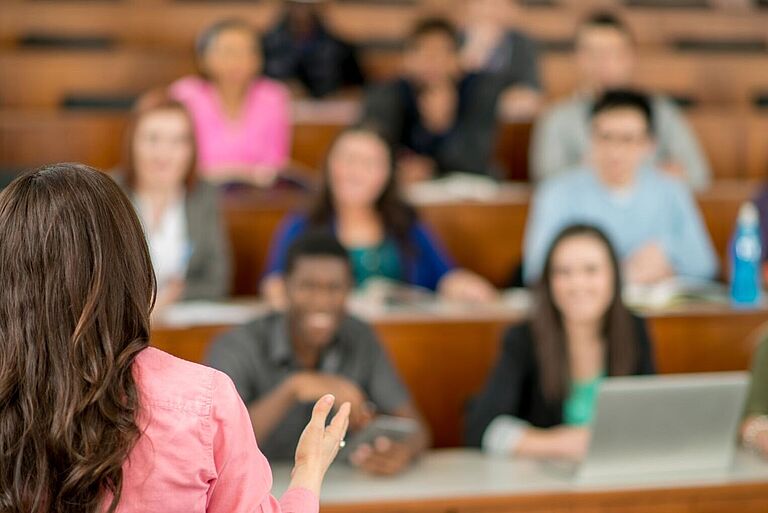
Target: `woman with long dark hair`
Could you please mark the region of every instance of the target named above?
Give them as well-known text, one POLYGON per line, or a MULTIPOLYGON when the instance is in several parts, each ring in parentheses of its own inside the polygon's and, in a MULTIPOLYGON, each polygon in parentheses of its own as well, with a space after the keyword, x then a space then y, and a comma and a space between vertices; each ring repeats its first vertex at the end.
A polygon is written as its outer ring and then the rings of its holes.
POLYGON ((644 322, 631 314, 622 302, 619 262, 607 237, 595 227, 575 225, 561 231, 550 248, 529 321, 509 329, 504 336, 502 354, 483 391, 470 405, 466 422, 467 444, 481 447, 493 453, 534 457, 579 459, 587 449, 589 438, 587 427, 591 420, 600 383, 604 377, 654 373, 651 345, 644 322))
POLYGON ((237 512, 318 511, 317 498, 324 473, 337 452, 347 424, 349 406, 345 403, 327 429, 324 424, 334 402, 331 395, 320 400, 297 448, 293 482, 280 503, 270 496, 271 474, 267 462, 258 449, 247 412, 229 378, 215 370, 172 357, 148 346, 155 287, 150 257, 139 222, 127 197, 108 176, 81 165, 63 164, 44 167, 17 178, 0 196, 0 513, 201 512, 237 512))
POLYGON ((284 296, 282 274, 287 247, 300 235, 309 229, 333 231, 349 252, 357 285, 363 285, 368 279, 376 277, 399 281, 436 291, 443 296, 456 299, 485 300, 494 298, 496 294, 491 285, 482 278, 466 270, 456 268, 430 231, 419 221, 415 210, 400 197, 395 180, 393 151, 382 136, 371 127, 352 127, 342 132, 330 147, 324 171, 322 189, 314 205, 306 215, 292 216, 286 220, 272 242, 266 278, 262 284, 262 292, 271 303, 280 305, 284 296))

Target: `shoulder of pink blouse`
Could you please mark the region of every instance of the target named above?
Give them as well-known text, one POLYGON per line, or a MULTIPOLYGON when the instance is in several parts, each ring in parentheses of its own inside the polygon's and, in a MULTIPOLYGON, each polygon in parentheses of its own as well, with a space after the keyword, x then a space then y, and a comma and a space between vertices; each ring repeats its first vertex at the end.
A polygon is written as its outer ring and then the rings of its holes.
POLYGON ((211 398, 214 376, 217 371, 211 368, 176 357, 153 347, 147 347, 137 355, 134 367, 134 375, 138 386, 141 391, 141 399, 150 405, 158 403, 168 406, 170 410, 179 409, 189 412, 194 412, 202 416, 210 415, 211 398))
POLYGON ((168 89, 169 95, 174 98, 185 103, 191 102, 210 101, 212 98, 212 93, 211 84, 202 77, 195 75, 190 75, 181 78, 172 83, 168 89))
MULTIPOLYGON (((265 513, 319 513, 319 499, 309 490, 297 489, 288 491, 279 502, 270 495, 272 476, 268 462, 258 448, 253 432, 248 412, 229 377, 214 369, 180 359, 149 346, 137 356, 135 374, 149 418, 159 415, 172 416, 178 414, 198 416, 207 427, 200 432, 190 432, 187 440, 178 439, 174 444, 177 451, 206 449, 208 454, 199 454, 199 466, 208 481, 208 502, 206 511, 212 513, 224 512, 231 513, 258 511, 265 513)), ((171 472, 164 462, 154 462, 153 467, 171 472)), ((150 428, 144 434, 151 435, 154 431, 150 428)))

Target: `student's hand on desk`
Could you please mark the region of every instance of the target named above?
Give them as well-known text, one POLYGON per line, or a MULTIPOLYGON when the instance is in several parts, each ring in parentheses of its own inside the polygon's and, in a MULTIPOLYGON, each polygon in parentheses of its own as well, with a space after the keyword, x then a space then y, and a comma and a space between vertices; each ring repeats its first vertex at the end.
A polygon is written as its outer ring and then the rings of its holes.
POLYGON ((393 441, 385 437, 378 437, 372 445, 364 444, 359 447, 350 455, 349 460, 353 465, 370 474, 377 475, 391 476, 401 472, 407 468, 415 456, 414 450, 407 444, 393 441))
POLYGON ((498 292, 486 279, 470 271, 459 269, 452 271, 442 278, 438 286, 438 292, 444 299, 472 302, 491 303, 499 298, 498 292))
POLYGON ((363 427, 373 418, 373 413, 370 409, 366 395, 358 385, 347 379, 334 375, 315 372, 303 372, 292 375, 290 384, 296 401, 303 403, 314 402, 327 393, 334 395, 339 403, 349 402, 351 405, 350 426, 354 431, 363 427))
POLYGON ((516 450, 516 455, 523 457, 562 459, 577 461, 582 460, 586 454, 590 439, 590 431, 583 427, 559 426, 547 429, 540 429, 532 428, 528 430, 521 440, 516 450))
POLYGON ((582 427, 561 426, 551 429, 552 440, 557 452, 561 457, 572 460, 579 461, 585 457, 588 449, 591 436, 589 429, 582 427))
POLYGON ((658 243, 653 242, 647 244, 636 251, 625 260, 624 265, 625 277, 629 283, 644 285, 657 283, 674 276, 674 270, 662 248, 658 243))

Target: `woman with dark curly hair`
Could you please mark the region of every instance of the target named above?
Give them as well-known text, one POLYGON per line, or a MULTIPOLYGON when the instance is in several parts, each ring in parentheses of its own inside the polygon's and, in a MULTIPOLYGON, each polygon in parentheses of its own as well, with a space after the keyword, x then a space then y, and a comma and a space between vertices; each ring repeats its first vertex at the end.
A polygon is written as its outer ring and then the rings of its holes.
POLYGON ((61 164, 44 167, 20 177, 0 194, 0 465, 0 513, 203 512, 317 512, 319 490, 326 469, 335 456, 346 428, 350 405, 344 404, 329 427, 324 424, 333 404, 332 395, 321 398, 298 445, 292 484, 279 503, 270 495, 271 473, 267 462, 256 445, 248 414, 229 378, 215 370, 187 362, 149 347, 150 317, 156 292, 152 265, 142 229, 130 203, 111 178, 84 165, 61 164))

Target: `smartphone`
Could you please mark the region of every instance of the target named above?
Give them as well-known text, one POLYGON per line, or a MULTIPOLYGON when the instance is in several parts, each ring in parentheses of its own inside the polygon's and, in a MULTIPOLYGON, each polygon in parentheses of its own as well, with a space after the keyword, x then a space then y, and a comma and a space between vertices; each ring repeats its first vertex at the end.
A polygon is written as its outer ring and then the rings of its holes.
POLYGON ((347 441, 345 446, 342 450, 340 456, 345 459, 357 449, 360 445, 367 444, 372 445, 376 439, 382 437, 387 438, 395 442, 401 442, 415 435, 419 429, 419 424, 414 419, 384 415, 378 415, 364 428, 351 436, 347 441))

